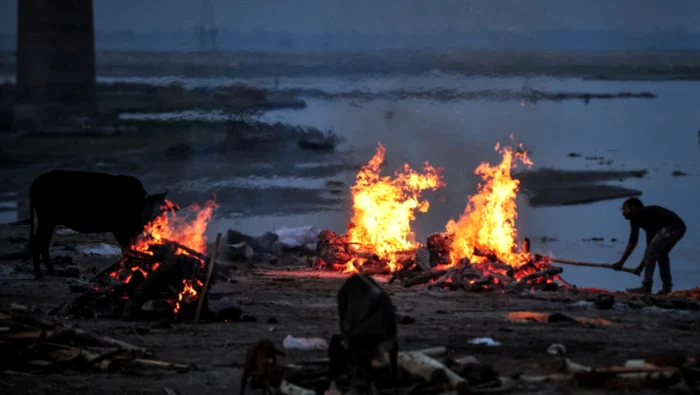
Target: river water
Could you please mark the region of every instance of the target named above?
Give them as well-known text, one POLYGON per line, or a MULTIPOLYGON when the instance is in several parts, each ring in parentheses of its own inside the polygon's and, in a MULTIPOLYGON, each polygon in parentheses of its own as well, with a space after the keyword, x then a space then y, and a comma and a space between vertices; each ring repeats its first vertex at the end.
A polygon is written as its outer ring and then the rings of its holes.
MULTIPOLYGON (((292 78, 279 80, 279 89, 316 89, 329 93, 360 91, 374 93, 400 89, 424 90, 447 89, 462 91, 492 90, 608 93, 631 92, 651 92, 658 97, 651 99, 571 100, 534 102, 516 98, 512 100, 444 100, 410 97, 399 100, 372 99, 372 95, 363 95, 363 100, 348 98, 325 100, 305 97, 308 107, 300 110, 277 110, 265 113, 260 120, 312 126, 332 130, 347 139, 340 147, 343 159, 351 155, 359 164, 369 160, 380 141, 386 148, 388 170, 398 169, 405 161, 418 170, 425 161, 445 169, 446 189, 426 195, 432 201, 429 213, 419 215, 415 222, 416 235, 419 241, 434 232, 443 231, 447 221, 460 215, 478 182, 472 173, 481 162, 497 163, 501 157, 494 150, 495 143, 510 144, 511 136, 530 150, 534 167, 582 170, 622 170, 649 169, 648 177, 613 183, 642 191, 641 199, 647 204, 658 204, 675 210, 688 224, 687 234, 671 254, 672 270, 677 290, 700 285, 700 212, 697 208, 700 194, 700 82, 673 81, 661 82, 624 82, 542 78, 473 78, 442 73, 432 73, 427 75, 354 78, 292 78), (688 176, 672 177, 674 169, 686 172, 688 176), (582 155, 574 159, 568 156, 571 151, 582 155), (589 160, 585 157, 602 157, 603 161, 589 160)), ((629 225, 620 214, 621 199, 582 205, 538 208, 529 207, 523 198, 519 198, 517 226, 520 236, 529 236, 537 252, 574 260, 613 263, 620 257, 629 233, 629 225), (595 237, 604 238, 602 242, 583 241, 595 237), (556 240, 543 242, 542 236, 556 240)), ((340 205, 304 214, 232 215, 216 218, 209 227, 210 236, 223 229, 232 228, 256 235, 277 227, 310 225, 342 232, 349 217, 347 201, 340 205)), ((640 279, 629 274, 599 269, 566 266, 563 277, 569 282, 585 287, 601 287, 615 290, 639 285, 640 279)), ((103 82, 126 81, 166 84, 179 79, 190 87, 218 87, 240 82, 270 88, 275 80, 188 79, 168 78, 99 78, 103 82)), ((328 178, 352 184, 355 171, 346 171, 328 178)), ((644 236, 627 265, 636 266, 642 256, 644 236)), ((219 117, 223 114, 193 111, 186 116, 197 118, 219 117)), ((290 179, 282 182, 300 186, 305 181, 290 179)), ((326 180, 309 180, 314 186, 326 180)), ((265 179, 257 179, 258 187, 266 183, 265 179)), ((661 285, 656 273, 655 289, 661 285)), ((276 178, 270 185, 279 185, 281 181, 276 178)))
MULTIPOLYGON (((495 164, 501 157, 492 149, 496 143, 509 144, 511 135, 532 152, 533 167, 581 170, 620 170, 649 169, 648 177, 612 183, 642 191, 641 199, 647 204, 658 204, 675 210, 688 224, 688 232, 671 254, 676 289, 700 286, 700 211, 697 207, 700 194, 700 82, 621 82, 539 78, 472 78, 438 73, 431 76, 352 79, 297 79, 280 81, 281 87, 319 89, 329 92, 347 92, 355 89, 370 92, 405 88, 429 90, 439 88, 470 91, 484 89, 510 89, 516 91, 526 88, 550 91, 603 93, 650 92, 658 97, 653 99, 635 99, 542 101, 534 103, 521 100, 502 101, 484 100, 440 101, 410 98, 398 101, 374 100, 327 100, 307 99, 307 109, 273 111, 265 114, 263 120, 287 122, 333 130, 348 139, 343 148, 369 160, 379 141, 387 148, 388 169, 397 169, 404 161, 419 169, 423 160, 445 168, 447 204, 433 201, 428 214, 417 215, 416 232, 419 240, 436 231, 442 231, 447 220, 459 216, 477 184, 472 172, 483 160, 495 164), (672 177, 674 169, 686 172, 688 176, 672 177), (603 164, 584 157, 604 157, 603 164), (571 152, 580 153, 581 157, 569 158, 571 152)), ((613 263, 621 256, 629 233, 629 224, 620 214, 621 199, 574 206, 532 208, 519 198, 517 227, 521 236, 529 236, 538 252, 574 260, 613 263), (601 243, 583 240, 598 237, 605 238, 601 243), (542 235, 557 241, 541 242, 542 235)), ((342 231, 349 217, 346 211, 328 211, 302 215, 241 217, 226 223, 256 235, 277 226, 312 225, 342 231)), ((628 274, 597 269, 566 266, 564 278, 578 285, 622 289, 639 284, 639 278, 628 274)), ((642 257, 644 237, 626 265, 635 267, 642 257)), ((266 86, 270 81, 257 81, 259 85, 266 86)), ((655 288, 660 286, 657 273, 655 288)), ((348 174, 350 184, 354 174, 348 174)))

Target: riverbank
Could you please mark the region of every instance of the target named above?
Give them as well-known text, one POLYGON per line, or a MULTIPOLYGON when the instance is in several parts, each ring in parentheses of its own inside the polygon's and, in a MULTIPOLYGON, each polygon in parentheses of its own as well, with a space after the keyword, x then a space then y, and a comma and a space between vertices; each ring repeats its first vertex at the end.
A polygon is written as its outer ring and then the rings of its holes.
MULTIPOLYGON (((447 355, 454 358, 470 356, 491 367, 502 376, 542 375, 560 372, 555 358, 547 354, 548 347, 554 343, 564 344, 572 361, 591 366, 622 364, 627 360, 665 355, 697 355, 700 351, 696 338, 700 323, 700 312, 652 306, 641 298, 613 292, 617 307, 601 311, 592 302, 599 293, 579 292, 526 292, 522 294, 478 293, 401 287, 398 283, 387 284, 385 277, 378 280, 390 293, 400 318, 399 345, 405 351, 442 346, 447 348, 447 355), (508 318, 508 313, 524 311, 608 320, 606 325, 584 325, 573 322, 514 322, 508 318), (491 338, 492 346, 471 342, 477 338, 491 338)), ((327 338, 338 331, 336 293, 347 274, 315 272, 300 266, 260 266, 252 269, 241 263, 230 275, 230 281, 215 283, 211 297, 239 306, 243 314, 252 317, 240 322, 192 323, 128 322, 98 318, 83 320, 59 316, 59 320, 99 334, 119 339, 153 351, 156 359, 196 365, 197 369, 185 373, 151 368, 132 373, 70 372, 29 375, 5 375, 2 379, 5 392, 13 394, 32 392, 59 394, 85 393, 120 394, 131 390, 155 394, 167 388, 182 395, 220 392, 237 393, 246 347, 260 338, 269 338, 281 349, 285 336, 327 338)), ((8 260, 1 262, 3 291, 0 297, 0 305, 18 304, 48 312, 79 295, 70 292, 68 278, 58 278, 36 281, 28 274, 13 274, 15 265, 30 269, 30 262, 8 260)), ((115 260, 115 256, 91 255, 79 252, 85 247, 113 243, 110 235, 83 235, 60 231, 54 237, 52 256, 68 256, 76 266, 99 271, 115 260)), ((29 227, 0 225, 0 255, 23 249, 29 227)), ((550 382, 519 388, 518 393, 556 393, 583 394, 591 391, 572 382, 550 382)), ((278 359, 282 365, 326 357, 326 351, 285 350, 287 355, 278 359)), ((663 394, 664 388, 648 388, 642 383, 622 382, 622 387, 602 388, 596 393, 619 393, 619 389, 663 394)), ((563 277, 570 283, 577 283, 564 269, 563 277)), ((652 297, 658 301, 675 299, 652 297)))

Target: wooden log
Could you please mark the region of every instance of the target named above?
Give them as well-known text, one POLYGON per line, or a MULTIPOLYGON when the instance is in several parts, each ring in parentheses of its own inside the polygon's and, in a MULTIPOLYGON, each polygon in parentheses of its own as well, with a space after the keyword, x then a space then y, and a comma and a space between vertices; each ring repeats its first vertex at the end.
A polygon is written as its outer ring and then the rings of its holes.
POLYGON ((207 261, 210 259, 206 255, 201 253, 182 244, 177 242, 165 239, 161 239, 165 243, 171 244, 174 247, 181 249, 191 255, 194 256, 203 261, 207 261))
MULTIPOLYGON (((85 359, 88 365, 96 368, 103 372, 107 372, 113 369, 113 363, 108 357, 102 358, 100 354, 97 354, 81 348, 80 352, 81 356, 85 359)), ((123 352, 123 349, 118 351, 123 352)))
POLYGON ((216 254, 218 250, 222 234, 218 232, 212 254, 209 261, 209 265, 206 278, 203 289, 198 297, 199 297, 194 319, 194 323, 197 324, 200 316, 202 307, 207 294, 211 282, 211 278, 215 264, 216 254))
POLYGON ((476 280, 465 281, 463 287, 468 292, 477 290, 481 290, 485 289, 484 286, 490 285, 494 285, 494 277, 490 274, 484 275, 476 280))
POLYGON ((494 278, 499 280, 500 284, 505 285, 509 284, 509 283, 513 282, 513 278, 503 275, 499 273, 492 272, 490 273, 494 278))
POLYGON ((504 263, 495 261, 497 262, 490 262, 485 264, 484 266, 491 269, 502 270, 508 272, 516 269, 514 267, 504 263))
POLYGON ((430 264, 430 251, 426 248, 419 248, 415 253, 415 264, 419 266, 422 270, 427 272, 431 270, 432 268, 430 264))
POLYGON ((432 283, 428 286, 429 289, 440 288, 444 287, 448 282, 448 280, 451 280, 454 274, 458 272, 459 269, 455 268, 449 268, 451 269, 447 269, 446 273, 439 277, 432 283))
POLYGON ((185 370, 194 369, 196 366, 189 364, 182 364, 164 361, 148 359, 137 358, 128 362, 141 366, 146 367, 151 367, 169 369, 181 370, 185 370))
POLYGON ((99 363, 121 354, 126 350, 119 348, 115 348, 107 351, 103 353, 94 355, 89 358, 87 358, 87 362, 92 365, 99 363))
POLYGON ((572 290, 573 288, 573 286, 564 280, 561 276, 555 274, 554 279, 557 281, 561 284, 568 290, 572 290))
POLYGON ((29 312, 26 308, 24 309, 12 309, 10 312, 13 321, 19 323, 42 329, 50 330, 56 328, 59 324, 51 317, 33 313, 29 312))
POLYGON ((115 346, 119 347, 124 350, 134 351, 143 354, 150 354, 150 352, 144 348, 132 345, 126 342, 108 337, 104 337, 84 330, 80 328, 69 328, 78 338, 80 338, 99 344, 107 346, 115 346))
POLYGON ((124 252, 124 256, 129 258, 144 259, 154 259, 154 256, 151 254, 136 250, 130 249, 124 252))
POLYGON ((401 269, 398 270, 394 272, 392 276, 388 282, 389 284, 393 283, 396 279, 406 273, 410 268, 416 264, 414 259, 410 258, 403 261, 401 269))
POLYGON ((451 388, 457 391, 457 393, 468 393, 469 386, 467 380, 452 371, 440 362, 419 352, 398 353, 398 363, 401 368, 413 375, 421 378, 429 382, 438 374, 444 373, 451 388))
POLYGON ((0 333, 0 340, 35 340, 47 337, 50 337, 54 335, 54 331, 45 332, 47 331, 36 330, 38 331, 7 332, 0 333))
POLYGON ((552 277, 559 274, 563 272, 563 269, 558 267, 550 267, 550 268, 532 273, 521 278, 514 284, 517 286, 522 285, 534 279, 548 276, 552 277))
POLYGON ((409 287, 420 284, 426 283, 445 274, 447 270, 442 269, 440 270, 432 270, 428 272, 420 272, 423 274, 416 275, 401 282, 404 287, 409 287))

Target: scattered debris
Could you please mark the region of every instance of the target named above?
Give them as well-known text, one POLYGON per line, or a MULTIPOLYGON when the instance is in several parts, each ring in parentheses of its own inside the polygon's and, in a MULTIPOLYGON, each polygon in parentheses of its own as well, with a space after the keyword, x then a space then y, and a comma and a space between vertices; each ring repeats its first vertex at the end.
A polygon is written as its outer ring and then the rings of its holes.
POLYGON ((147 368, 172 369, 182 373, 195 368, 191 364, 176 363, 152 359, 153 353, 145 348, 139 347, 114 338, 101 336, 78 327, 65 325, 52 317, 32 311, 23 306, 14 305, 10 308, 0 310, 0 348, 4 357, 0 364, 0 368, 4 373, 17 372, 58 372, 91 370, 104 372, 127 371, 137 371, 147 368))

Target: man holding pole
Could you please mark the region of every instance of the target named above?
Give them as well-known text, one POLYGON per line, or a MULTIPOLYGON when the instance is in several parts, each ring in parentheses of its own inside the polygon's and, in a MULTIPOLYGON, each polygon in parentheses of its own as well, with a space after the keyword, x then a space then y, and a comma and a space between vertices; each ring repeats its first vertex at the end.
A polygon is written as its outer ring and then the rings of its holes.
POLYGON ((611 266, 615 269, 620 270, 636 246, 640 228, 645 229, 647 243, 643 259, 634 272, 639 275, 644 269, 644 276, 641 287, 626 290, 632 293, 651 293, 654 270, 658 261, 660 276, 664 286, 658 294, 666 294, 672 292, 672 280, 670 266, 669 252, 684 235, 686 231, 686 226, 683 220, 671 210, 656 205, 644 206, 640 199, 632 197, 626 200, 622 206, 622 213, 625 218, 630 221, 631 232, 628 244, 620 260, 611 266))

